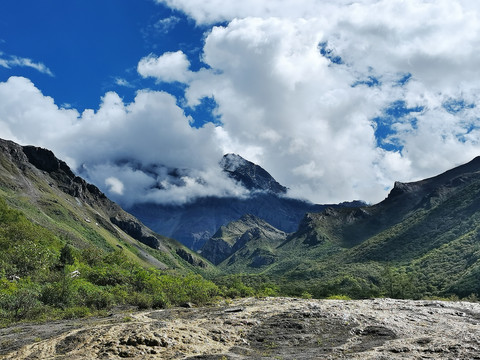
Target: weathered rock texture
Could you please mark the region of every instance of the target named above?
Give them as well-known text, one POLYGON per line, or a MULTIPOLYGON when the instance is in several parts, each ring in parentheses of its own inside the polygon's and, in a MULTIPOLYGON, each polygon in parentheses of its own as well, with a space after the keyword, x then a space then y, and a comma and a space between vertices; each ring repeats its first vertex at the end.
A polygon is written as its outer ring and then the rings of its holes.
POLYGON ((103 319, 63 322, 41 325, 22 325, 0 330, 0 354, 6 359, 118 359, 122 358, 145 359, 480 359, 480 304, 463 302, 415 301, 381 299, 357 301, 305 300, 282 298, 254 299, 240 299, 232 303, 203 308, 175 309, 116 315, 103 319))

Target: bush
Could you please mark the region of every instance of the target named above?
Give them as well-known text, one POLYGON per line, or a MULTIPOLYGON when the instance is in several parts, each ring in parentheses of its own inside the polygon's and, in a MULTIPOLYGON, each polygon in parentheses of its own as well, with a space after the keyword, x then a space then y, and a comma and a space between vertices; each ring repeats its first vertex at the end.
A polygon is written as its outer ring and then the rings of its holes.
POLYGON ((0 293, 0 308, 11 315, 14 320, 30 319, 36 311, 34 310, 43 306, 39 300, 40 295, 39 286, 28 279, 22 279, 15 283, 7 284, 7 280, 3 280, 1 284, 2 290, 0 293))
POLYGON ((278 286, 274 285, 266 285, 265 287, 258 292, 257 296, 264 297, 273 297, 278 296, 280 291, 278 286))
POLYGON ((306 299, 312 299, 313 295, 306 291, 301 294, 301 298, 306 299))
POLYGON ((131 282, 125 271, 121 268, 113 264, 102 264, 102 265, 89 268, 85 268, 85 276, 88 281, 96 285, 101 286, 112 286, 119 285, 131 282))
POLYGON ((45 285, 42 290, 40 298, 43 303, 49 305, 57 307, 64 309, 77 303, 77 293, 76 284, 80 279, 71 278, 69 275, 68 270, 65 269, 59 277, 57 281, 51 282, 45 285))
POLYGON ((62 314, 63 319, 72 319, 83 318, 91 315, 91 309, 85 306, 73 306, 75 307, 71 307, 64 310, 63 315, 62 314))
POLYGON ((103 288, 99 287, 87 282, 83 282, 76 290, 78 300, 76 302, 86 306, 92 309, 100 310, 109 308, 114 305, 115 301, 114 294, 110 293, 108 288, 103 288))
POLYGON ((228 276, 217 280, 220 285, 221 283, 221 291, 222 295, 229 298, 246 297, 255 296, 256 292, 254 288, 250 286, 245 285, 245 284, 242 280, 241 276, 237 275, 232 276, 228 276))
POLYGON ((345 295, 333 295, 329 296, 325 299, 332 300, 351 300, 351 298, 349 296, 345 295))
POLYGON ((135 292, 130 296, 129 300, 129 304, 136 306, 140 309, 145 309, 152 308, 153 306, 153 297, 151 294, 135 292))

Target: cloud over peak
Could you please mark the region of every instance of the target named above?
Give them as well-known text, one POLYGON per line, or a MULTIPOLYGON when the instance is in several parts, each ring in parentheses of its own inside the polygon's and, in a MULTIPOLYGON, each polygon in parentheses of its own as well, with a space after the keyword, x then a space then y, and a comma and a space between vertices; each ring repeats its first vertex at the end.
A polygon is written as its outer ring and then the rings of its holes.
POLYGON ((0 135, 22 142, 49 147, 117 200, 124 203, 148 201, 183 203, 200 196, 245 196, 244 189, 225 178, 217 164, 224 153, 235 153, 263 167, 295 196, 322 203, 359 199, 374 202, 383 199, 395 180, 410 181, 433 175, 480 155, 480 90, 478 74, 480 59, 480 7, 477 2, 465 0, 411 0, 344 0, 220 1, 156 0, 178 12, 158 23, 158 27, 167 30, 180 25, 181 11, 206 30, 201 45, 201 63, 187 57, 188 51, 176 50, 139 57, 137 68, 138 79, 128 83, 117 78, 117 85, 139 84, 142 79, 153 78, 150 89, 138 88, 134 99, 127 103, 116 92, 106 92, 97 109, 79 111, 59 107, 26 78, 13 77, 0 84, 0 135), (176 93, 167 93, 175 82, 176 93))

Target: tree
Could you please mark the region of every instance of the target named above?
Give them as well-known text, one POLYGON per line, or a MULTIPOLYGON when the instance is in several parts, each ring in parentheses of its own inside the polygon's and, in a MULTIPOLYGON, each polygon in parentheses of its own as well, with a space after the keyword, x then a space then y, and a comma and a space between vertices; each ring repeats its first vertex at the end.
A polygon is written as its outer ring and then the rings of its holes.
POLYGON ((62 249, 61 249, 59 261, 62 268, 63 268, 67 265, 71 265, 75 263, 75 258, 73 253, 73 249, 70 245, 66 244, 65 245, 62 249))

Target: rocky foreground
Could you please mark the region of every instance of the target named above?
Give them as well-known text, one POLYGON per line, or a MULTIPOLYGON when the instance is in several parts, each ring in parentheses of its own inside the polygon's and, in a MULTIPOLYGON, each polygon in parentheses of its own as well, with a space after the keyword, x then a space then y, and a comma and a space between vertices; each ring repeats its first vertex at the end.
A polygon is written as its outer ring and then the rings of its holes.
POLYGON ((202 308, 186 308, 115 314, 107 318, 64 321, 38 325, 20 325, 0 330, 0 358, 5 359, 187 359, 390 359, 480 359, 480 304, 464 302, 414 301, 383 299, 357 301, 311 300, 284 298, 259 299, 249 298, 202 308))

